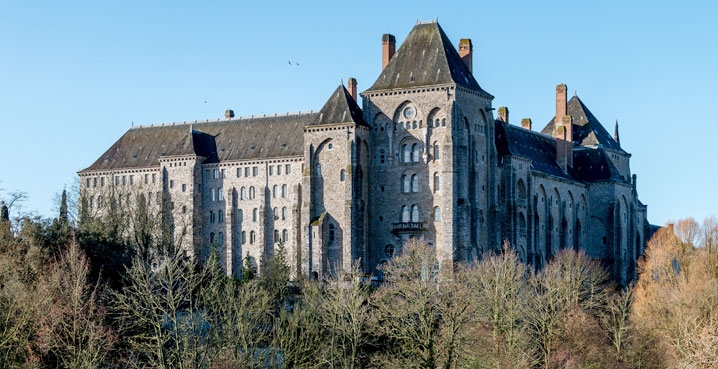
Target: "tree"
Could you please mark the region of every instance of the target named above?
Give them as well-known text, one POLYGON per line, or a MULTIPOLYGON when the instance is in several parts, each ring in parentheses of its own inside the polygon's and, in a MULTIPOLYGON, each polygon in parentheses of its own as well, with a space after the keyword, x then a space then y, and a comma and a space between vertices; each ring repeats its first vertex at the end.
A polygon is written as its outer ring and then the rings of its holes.
POLYGON ((59 222, 62 224, 66 224, 69 222, 68 218, 68 214, 67 197, 66 190, 63 189, 61 197, 61 200, 59 212, 59 222))

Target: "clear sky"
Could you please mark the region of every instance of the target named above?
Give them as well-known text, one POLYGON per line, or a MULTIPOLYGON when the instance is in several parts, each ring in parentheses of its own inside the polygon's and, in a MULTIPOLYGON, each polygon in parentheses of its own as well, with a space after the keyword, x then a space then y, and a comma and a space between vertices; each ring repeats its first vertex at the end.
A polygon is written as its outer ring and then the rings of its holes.
POLYGON ((319 110, 342 79, 357 78, 360 92, 371 86, 381 70, 381 34, 394 33, 399 45, 417 21, 437 19, 453 43, 470 37, 474 45, 474 73, 482 88, 495 96, 494 107, 509 106, 512 124, 528 116, 540 130, 554 115, 555 84, 566 83, 571 95, 575 91, 610 132, 619 120, 622 147, 632 154, 631 170, 638 175, 639 198, 648 206, 649 220, 655 224, 690 216, 699 219, 718 212, 718 198, 713 190, 718 180, 718 111, 718 21, 718 2, 714 1, 429 1, 396 2, 386 1, 277 2, 273 1, 22 1, 0 0, 0 189, 0 198, 12 191, 25 191, 28 196, 23 211, 54 217, 54 196, 75 180, 76 172, 89 166, 131 126, 221 117, 230 107, 238 116, 319 110))

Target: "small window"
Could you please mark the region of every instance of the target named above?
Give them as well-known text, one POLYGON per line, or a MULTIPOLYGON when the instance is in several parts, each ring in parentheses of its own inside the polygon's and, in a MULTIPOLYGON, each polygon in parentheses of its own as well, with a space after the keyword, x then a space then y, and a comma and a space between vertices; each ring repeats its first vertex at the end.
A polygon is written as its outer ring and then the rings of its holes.
POLYGON ((241 200, 245 200, 247 197, 247 192, 246 187, 241 187, 240 192, 240 198, 241 200))
POLYGON ((145 174, 144 177, 144 182, 145 184, 149 184, 149 174, 145 174))
POLYGON ((272 192, 273 198, 277 198, 278 196, 278 185, 275 184, 273 187, 273 191, 272 192))
POLYGON ((257 176, 258 174, 258 167, 254 166, 256 167, 252 167, 252 174, 253 176, 257 176))
POLYGON ((221 169, 221 178, 224 178, 222 179, 226 178, 226 176, 225 169, 221 169))
POLYGON ((437 144, 435 144, 434 147, 434 160, 439 160, 440 158, 440 146, 437 144))
POLYGON ((86 186, 88 189, 91 185, 91 178, 87 178, 86 181, 86 186))
POLYGON ((270 165, 269 168, 269 175, 273 175, 274 173, 274 167, 270 165))
POLYGON ((410 222, 411 220, 411 215, 408 207, 406 206, 402 206, 401 209, 401 222, 410 222))
POLYGON ((283 184, 282 187, 282 197, 285 198, 288 196, 288 188, 287 184, 283 184))
POLYGON ((219 210, 218 213, 218 223, 223 223, 224 221, 224 214, 222 210, 219 210))
POLYGON ((219 169, 213 169, 213 177, 214 179, 218 179, 220 178, 220 174, 219 169))
POLYGON ((236 171, 236 175, 239 179, 240 176, 241 178, 242 170, 241 168, 237 168, 236 171))
POLYGON ((279 209, 276 207, 273 208, 274 219, 277 220, 279 219, 279 209))
POLYGON ((288 211, 287 207, 286 206, 282 208, 282 220, 286 220, 288 211))
POLYGON ((246 242, 246 231, 242 231, 241 234, 241 244, 245 244, 246 242))
POLYGON ((255 198, 255 189, 252 185, 249 189, 249 198, 250 200, 255 198))
POLYGON ((217 190, 218 196, 218 201, 224 201, 223 193, 222 188, 218 188, 217 190))
POLYGON ((290 174, 291 172, 291 166, 290 164, 286 164, 285 167, 285 172, 286 174, 290 174))
POLYGON ((134 183, 134 175, 130 175, 129 178, 129 182, 132 186, 134 183))
POLYGON ((187 208, 188 207, 184 206, 182 208, 182 213, 185 214, 186 214, 187 210, 187 208))
POLYGON ((252 217, 253 222, 256 222, 258 219, 258 210, 259 209, 255 208, 254 207, 252 217))
POLYGON ((255 240, 256 240, 255 231, 251 231, 250 234, 250 244, 254 244, 255 240))
MULTIPOLYGON (((104 187, 105 185, 105 177, 101 177, 100 179, 101 187, 104 187)), ((154 177, 154 174, 153 175, 154 177)))
POLYGON ((287 229, 283 229, 282 232, 282 242, 287 242, 288 238, 288 233, 287 229))
POLYGON ((402 193, 406 193, 410 192, 411 187, 410 178, 408 175, 402 175, 401 187, 401 191, 402 193))
POLYGON ((126 185, 127 181, 126 181, 127 179, 125 175, 123 175, 122 178, 122 185, 126 185))
POLYGON ((436 206, 438 207, 434 207, 434 222, 440 222, 441 220, 441 211, 440 207, 436 206))
POLYGON ((435 173, 434 176, 434 192, 438 192, 440 189, 440 180, 439 173, 435 173))
POLYGON ((174 188, 174 180, 170 180, 169 186, 170 188, 174 188))
POLYGON ((407 163, 410 162, 411 162, 411 148, 408 144, 404 144, 402 147, 403 158, 403 162, 407 163))
POLYGON ((211 201, 217 201, 216 192, 216 191, 213 187, 212 189, 211 187, 210 192, 211 201))
POLYGON ((280 236, 279 231, 280 230, 275 229, 273 233, 274 233, 274 243, 278 243, 280 241, 279 234, 280 236))
POLYGON ((419 209, 417 205, 412 205, 411 210, 411 222, 419 222, 419 209))
POLYGON ((330 143, 328 145, 328 150, 332 150, 333 149, 333 145, 334 144, 330 143))
POLYGON ((412 162, 419 162, 420 160, 420 156, 421 154, 419 145, 415 143, 416 144, 413 144, 411 148, 412 162))
POLYGON ((345 169, 341 169, 340 172, 340 181, 343 182, 345 181, 346 172, 345 169))
POLYGON ((219 246, 223 246, 224 244, 224 234, 221 232, 219 232, 218 237, 218 244, 219 246))
POLYGON ((282 165, 277 165, 277 175, 282 175, 282 165))
POLYGON ((237 212, 237 220, 238 222, 242 222, 243 220, 243 213, 242 209, 238 209, 237 212))
POLYGON ((214 224, 216 219, 215 218, 215 213, 214 211, 210 211, 210 224, 214 224))
POLYGON ((245 177, 249 177, 250 175, 250 169, 251 168, 248 167, 244 168, 244 175, 245 177))
POLYGON ((156 173, 153 173, 152 176, 152 182, 153 184, 156 183, 156 173))
POLYGON ((415 192, 414 193, 418 192, 418 178, 416 174, 413 174, 411 177, 411 192, 415 192))
POLYGON ((187 184, 182 184, 182 192, 186 192, 187 188, 187 184))

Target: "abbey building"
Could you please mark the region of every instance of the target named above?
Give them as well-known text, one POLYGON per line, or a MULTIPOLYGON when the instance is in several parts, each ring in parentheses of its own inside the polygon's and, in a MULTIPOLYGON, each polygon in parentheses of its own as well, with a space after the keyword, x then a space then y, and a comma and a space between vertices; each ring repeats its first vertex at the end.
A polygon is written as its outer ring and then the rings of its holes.
POLYGON ((319 112, 236 118, 230 110, 221 120, 133 127, 86 169, 80 172, 84 210, 97 217, 113 209, 148 212, 158 209, 163 224, 170 224, 170 236, 189 253, 205 257, 215 247, 228 274, 239 277, 245 256, 256 263, 284 242, 294 275, 317 276, 356 264, 366 273, 377 273, 376 267, 398 253, 406 240, 416 236, 435 246, 442 268, 451 268, 453 263, 477 258, 508 240, 526 263, 539 267, 563 248, 580 249, 609 267, 616 278, 624 283, 634 278, 637 258, 642 254, 649 231, 646 206, 638 200, 635 175, 630 172, 630 155, 620 144, 617 125, 612 136, 576 95, 568 99, 566 84, 556 86, 556 116, 538 131, 527 118, 518 126, 509 121, 508 108, 492 108, 493 95, 482 89, 472 73, 472 43, 463 38, 456 49, 437 22, 418 23, 397 50, 393 35, 382 36, 382 72, 370 88, 358 95, 354 78, 334 90, 319 112))

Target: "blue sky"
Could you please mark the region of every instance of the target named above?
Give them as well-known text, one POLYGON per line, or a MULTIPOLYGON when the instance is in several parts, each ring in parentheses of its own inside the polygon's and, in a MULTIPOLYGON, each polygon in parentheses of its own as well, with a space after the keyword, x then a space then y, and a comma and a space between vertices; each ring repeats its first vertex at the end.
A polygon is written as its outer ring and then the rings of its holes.
POLYGON ((718 114, 714 110, 718 102, 718 28, 713 18, 718 14, 718 1, 609 1, 593 2, 481 1, 459 2, 415 1, 406 3, 382 1, 283 2, 207 1, 0 1, 0 198, 15 190, 28 193, 23 211, 54 217, 54 197, 73 182, 77 171, 88 167, 133 124, 156 124, 220 118, 227 108, 240 115, 318 110, 343 78, 357 77, 360 91, 370 87, 381 69, 381 34, 394 33, 399 45, 417 21, 437 19, 455 45, 462 38, 471 38, 474 45, 474 74, 483 88, 495 96, 494 107, 509 106, 512 124, 528 116, 540 130, 554 114, 554 85, 566 82, 571 94, 575 91, 611 133, 615 120, 619 120, 622 147, 632 153, 631 170, 638 175, 639 197, 649 208, 649 220, 655 224, 690 216, 699 219, 718 212, 718 199, 713 189, 718 180, 717 164, 718 114))

